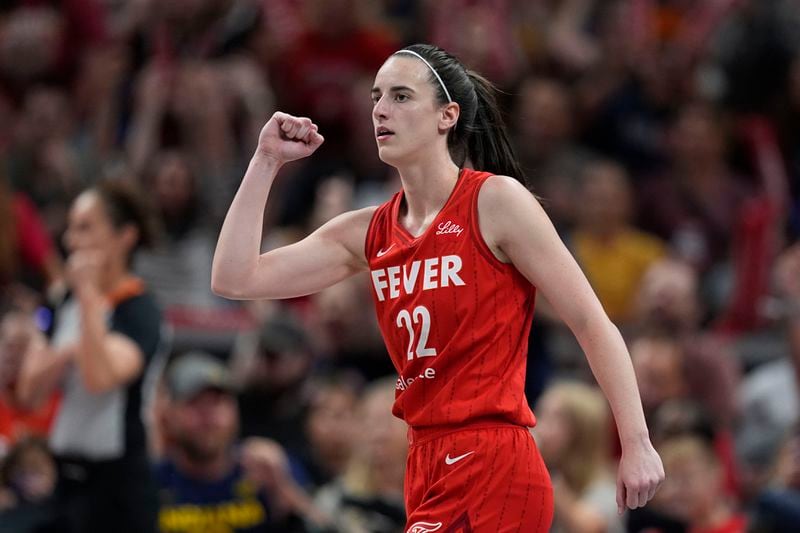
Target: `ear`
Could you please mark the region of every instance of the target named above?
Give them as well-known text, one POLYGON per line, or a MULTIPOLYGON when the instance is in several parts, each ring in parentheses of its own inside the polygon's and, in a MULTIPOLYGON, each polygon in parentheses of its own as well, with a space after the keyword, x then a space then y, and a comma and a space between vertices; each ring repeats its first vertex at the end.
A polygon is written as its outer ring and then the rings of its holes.
POLYGON ((131 251, 133 250, 139 241, 140 237, 140 233, 138 228, 132 224, 125 224, 119 232, 119 237, 121 241, 125 246, 126 250, 131 251))
POLYGON ((458 103, 454 102, 449 102, 442 107, 438 126, 441 132, 446 132, 456 125, 460 115, 460 107, 458 103))

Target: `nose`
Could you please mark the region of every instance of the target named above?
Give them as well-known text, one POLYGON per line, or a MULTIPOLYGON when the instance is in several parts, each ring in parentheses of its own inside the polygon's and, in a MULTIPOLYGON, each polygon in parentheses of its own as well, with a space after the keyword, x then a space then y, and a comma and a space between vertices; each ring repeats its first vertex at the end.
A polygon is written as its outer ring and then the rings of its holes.
POLYGON ((384 119, 388 118, 388 112, 387 105, 385 102, 386 95, 382 95, 377 102, 373 105, 373 118, 376 120, 384 119))

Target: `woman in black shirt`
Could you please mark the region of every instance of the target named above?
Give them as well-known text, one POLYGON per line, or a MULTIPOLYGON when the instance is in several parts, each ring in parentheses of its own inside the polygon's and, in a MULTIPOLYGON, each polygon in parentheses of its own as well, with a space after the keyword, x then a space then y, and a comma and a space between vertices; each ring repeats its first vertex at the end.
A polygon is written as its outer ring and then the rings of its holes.
POLYGON ((59 385, 63 391, 63 402, 50 436, 50 445, 59 462, 59 482, 56 494, 59 527, 66 531, 85 533, 115 531, 155 532, 156 499, 147 458, 145 431, 141 418, 142 386, 146 368, 157 351, 160 339, 160 314, 153 298, 145 292, 143 283, 130 272, 132 255, 139 247, 152 244, 155 234, 149 213, 141 197, 129 182, 102 182, 78 195, 71 208, 64 243, 69 252, 67 275, 72 294, 57 311, 54 335, 48 345, 42 338, 26 355, 18 388, 21 401, 32 404, 59 385))

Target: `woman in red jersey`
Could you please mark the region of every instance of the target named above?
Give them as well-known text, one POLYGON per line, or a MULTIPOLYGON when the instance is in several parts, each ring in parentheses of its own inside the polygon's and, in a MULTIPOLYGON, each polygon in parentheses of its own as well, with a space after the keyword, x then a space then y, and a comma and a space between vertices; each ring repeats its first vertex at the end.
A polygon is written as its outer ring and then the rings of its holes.
POLYGON ((431 45, 414 45, 393 54, 378 71, 372 91, 374 128, 380 159, 398 169, 403 189, 385 204, 339 215, 301 241, 260 255, 262 216, 272 183, 284 163, 311 155, 324 141, 313 121, 276 112, 261 131, 258 146, 222 228, 213 264, 212 289, 229 298, 289 298, 316 292, 358 272, 369 271, 380 329, 398 374, 393 413, 410 424, 405 490, 408 533, 451 532, 548 531, 553 511, 552 487, 540 455, 527 429, 536 422, 523 393, 527 339, 536 290, 541 290, 578 339, 614 413, 623 447, 617 482, 618 509, 641 507, 653 496, 664 475, 661 462, 650 442, 626 345, 534 196, 517 179, 524 175, 516 162, 489 81, 468 70, 448 53, 431 45))

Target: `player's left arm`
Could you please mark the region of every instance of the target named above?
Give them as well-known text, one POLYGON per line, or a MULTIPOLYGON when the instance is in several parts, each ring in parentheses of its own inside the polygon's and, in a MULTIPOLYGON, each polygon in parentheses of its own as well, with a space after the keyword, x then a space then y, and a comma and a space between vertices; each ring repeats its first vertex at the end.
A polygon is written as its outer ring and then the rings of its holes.
POLYGON ((608 317, 582 271, 558 235, 552 223, 535 197, 519 182, 507 176, 494 176, 487 179, 479 193, 478 210, 481 232, 487 244, 501 261, 513 264, 548 300, 576 337, 586 355, 592 371, 608 399, 618 427, 622 445, 622 455, 617 483, 617 501, 620 512, 627 506, 631 508, 641 507, 651 498, 664 478, 663 466, 650 441, 630 356, 620 332, 608 317))

